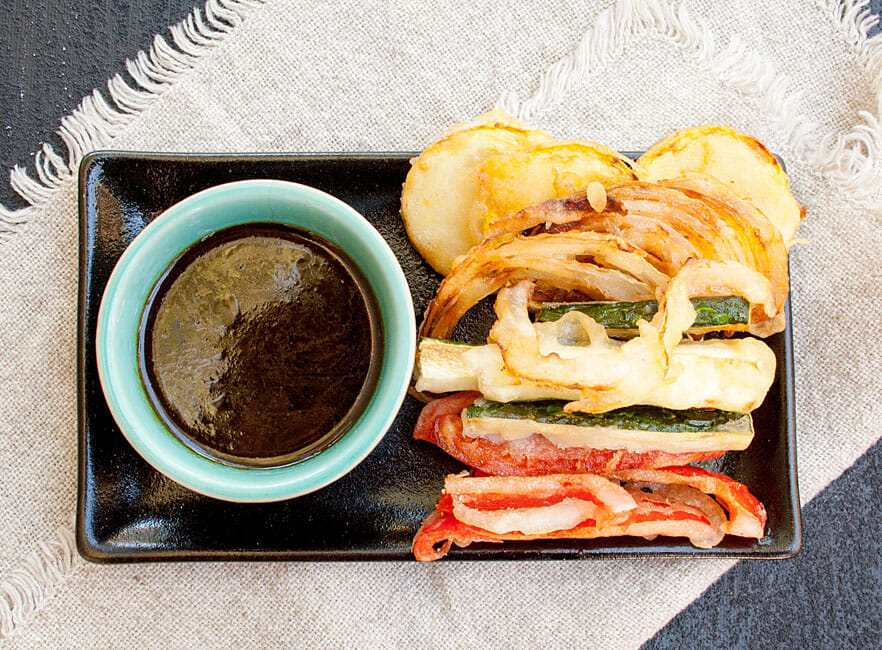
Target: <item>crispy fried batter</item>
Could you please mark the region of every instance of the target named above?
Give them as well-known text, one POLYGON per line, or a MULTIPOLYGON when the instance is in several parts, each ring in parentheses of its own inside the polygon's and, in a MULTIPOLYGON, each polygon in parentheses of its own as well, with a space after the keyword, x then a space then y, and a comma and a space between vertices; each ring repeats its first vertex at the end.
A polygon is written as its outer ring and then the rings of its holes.
POLYGON ((614 235, 590 232, 570 232, 552 235, 520 236, 505 242, 486 241, 470 250, 444 280, 426 312, 420 332, 421 336, 445 338, 450 336, 456 324, 465 313, 482 299, 509 283, 528 278, 554 288, 582 292, 590 298, 617 300, 640 300, 654 297, 656 289, 667 284, 669 277, 654 267, 645 253, 614 235))
POLYGON ((656 183, 642 182, 627 182, 608 188, 606 209, 602 212, 594 211, 584 193, 529 207, 494 224, 487 233, 489 239, 516 232, 533 229, 549 233, 583 230, 616 235, 647 254, 646 258, 660 271, 670 276, 675 274, 690 258, 738 262, 765 275, 771 283, 775 294, 775 310, 770 316, 763 310, 752 309, 750 332, 764 337, 784 328, 784 307, 789 290, 787 250, 778 231, 763 214, 711 177, 693 177, 656 183))
POLYGON ((663 139, 648 150, 638 161, 646 171, 648 181, 679 178, 694 172, 701 172, 716 178, 758 209, 779 229, 785 244, 789 245, 805 212, 790 193, 788 178, 775 157, 757 140, 725 126, 703 126, 681 130, 663 139))
POLYGON ((480 241, 490 224, 524 208, 550 199, 564 197, 583 190, 592 183, 598 183, 601 188, 629 180, 643 179, 643 173, 634 161, 605 146, 585 141, 561 141, 539 146, 528 151, 496 155, 486 160, 475 170, 478 186, 471 212, 470 221, 474 237, 480 241))
POLYGON ((552 140, 550 136, 541 131, 525 128, 497 120, 487 124, 465 125, 454 128, 415 159, 404 183, 401 200, 401 214, 410 239, 419 252, 436 271, 445 275, 452 268, 454 260, 481 239, 472 234, 469 217, 477 189, 475 170, 484 160, 495 155, 525 150, 552 140))
POLYGON ((581 398, 566 404, 564 411, 601 412, 636 404, 653 404, 676 408, 697 407, 715 407, 747 413, 759 406, 774 378, 776 360, 773 352, 761 341, 755 339, 721 342, 732 348, 730 355, 713 357, 706 365, 674 361, 685 331, 696 316, 688 297, 700 293, 718 291, 743 295, 756 304, 769 306, 773 299, 768 282, 763 276, 736 263, 700 262, 692 261, 674 278, 661 296, 659 311, 650 323, 639 321, 640 336, 623 343, 609 339, 601 326, 584 314, 572 312, 559 321, 537 325, 530 322, 527 306, 533 285, 525 281, 499 292, 496 304, 497 319, 488 338, 500 348, 506 372, 518 378, 543 386, 551 386, 580 391, 581 398), (567 329, 582 328, 589 342, 578 345, 561 344, 567 329), (710 397, 707 403, 690 403, 703 397, 710 397))

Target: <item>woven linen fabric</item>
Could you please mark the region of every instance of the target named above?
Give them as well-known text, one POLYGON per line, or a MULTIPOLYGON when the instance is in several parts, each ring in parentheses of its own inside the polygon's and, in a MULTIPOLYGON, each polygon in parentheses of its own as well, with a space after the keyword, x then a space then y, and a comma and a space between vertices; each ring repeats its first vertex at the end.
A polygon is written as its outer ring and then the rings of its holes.
POLYGON ((14 172, 13 184, 33 205, 21 212, 0 211, 0 388, 0 510, 0 636, 12 647, 114 647, 137 641, 141 647, 321 645, 359 647, 504 646, 637 647, 732 566, 731 560, 634 560, 610 562, 230 563, 101 566, 82 562, 70 545, 76 482, 76 384, 77 202, 73 169, 85 150, 101 148, 166 151, 386 151, 422 149, 447 127, 499 105, 560 138, 588 138, 622 150, 641 150, 678 128, 705 123, 727 124, 757 137, 786 160, 793 193, 808 212, 791 251, 793 326, 795 338, 799 481, 805 503, 877 441, 882 431, 882 390, 877 355, 849 332, 870 331, 882 319, 877 296, 882 277, 875 255, 882 247, 882 130, 879 125, 882 78, 882 45, 866 38, 867 20, 861 4, 686 1, 672 4, 656 1, 503 3, 485 1, 417 3, 211 0, 203 11, 128 66, 138 88, 113 79, 103 97, 91 96, 61 127, 69 155, 45 151, 36 173, 14 172), (865 308, 842 309, 844 298, 865 308))

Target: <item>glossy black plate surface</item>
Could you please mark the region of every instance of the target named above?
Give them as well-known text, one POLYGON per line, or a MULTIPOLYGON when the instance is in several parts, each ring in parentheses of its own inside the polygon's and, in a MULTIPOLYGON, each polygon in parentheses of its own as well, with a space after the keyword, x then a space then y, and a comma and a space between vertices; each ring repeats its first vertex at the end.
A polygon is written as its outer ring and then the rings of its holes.
MULTIPOLYGON (((354 206, 381 232, 397 255, 410 285, 418 320, 441 280, 411 247, 399 216, 399 196, 412 154, 325 155, 169 155, 99 152, 86 157, 80 169, 80 263, 78 360, 79 455, 77 534, 78 551, 87 559, 100 562, 239 559, 260 560, 411 560, 410 543, 421 522, 435 507, 445 476, 464 467, 430 444, 410 438, 421 405, 408 396, 387 435, 370 456, 348 475, 316 493, 285 502, 265 504, 234 504, 199 495, 165 478, 139 457, 120 432, 109 411, 99 384, 95 353, 95 330, 102 293, 113 267, 127 245, 159 213, 193 193, 218 184, 250 178, 284 179, 315 186, 354 206)), ((796 474, 792 344, 788 305, 788 330, 767 340, 778 357, 777 378, 762 407, 754 413, 757 436, 749 449, 703 465, 744 482, 770 512, 765 539, 753 541, 727 537, 719 547, 697 550, 684 540, 659 538, 652 543, 639 538, 478 544, 451 551, 447 559, 616 558, 646 556, 783 558, 799 552, 801 534, 796 474)), ((469 318, 480 331, 486 310, 469 318)))

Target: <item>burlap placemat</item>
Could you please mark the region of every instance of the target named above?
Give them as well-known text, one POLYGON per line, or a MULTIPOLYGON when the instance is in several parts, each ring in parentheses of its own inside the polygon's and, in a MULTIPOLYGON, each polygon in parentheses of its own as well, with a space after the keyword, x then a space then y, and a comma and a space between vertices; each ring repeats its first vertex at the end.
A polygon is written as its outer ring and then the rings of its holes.
POLYGON ((61 125, 69 153, 44 152, 36 170, 14 172, 13 184, 34 206, 21 212, 0 211, 0 462, 4 469, 0 487, 0 637, 19 647, 65 647, 233 645, 434 646, 444 645, 632 647, 647 639, 732 564, 705 560, 595 562, 382 564, 197 564, 98 566, 82 562, 70 545, 76 481, 75 352, 77 221, 74 171, 82 153, 95 148, 183 151, 380 151, 421 149, 451 123, 468 119, 498 104, 560 137, 593 139, 622 150, 639 150, 679 127, 719 122, 756 136, 786 159, 794 194, 808 211, 791 256, 801 493, 806 502, 878 439, 882 428, 882 383, 872 342, 849 334, 872 331, 880 319, 880 236, 882 43, 867 40, 868 20, 860 3, 815 2, 795 6, 751 0, 673 4, 655 1, 506 3, 475 1, 393 6, 385 2, 210 0, 206 7, 128 66, 139 88, 114 79, 61 125))

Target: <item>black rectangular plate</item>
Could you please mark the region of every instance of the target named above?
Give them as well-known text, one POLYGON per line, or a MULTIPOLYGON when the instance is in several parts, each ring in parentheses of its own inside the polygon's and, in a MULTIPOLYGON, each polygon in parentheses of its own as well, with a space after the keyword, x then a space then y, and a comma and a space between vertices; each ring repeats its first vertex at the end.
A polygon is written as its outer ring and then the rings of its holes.
MULTIPOLYGON (((80 261, 78 341, 78 402, 79 450, 77 545, 84 558, 99 562, 189 560, 412 560, 411 541, 423 519, 434 509, 446 474, 460 471, 464 467, 428 443, 414 441, 411 435, 421 404, 408 396, 388 433, 371 455, 348 475, 316 493, 284 502, 264 504, 234 504, 199 495, 169 480, 143 461, 121 434, 107 407, 98 379, 95 352, 97 314, 104 288, 116 261, 135 236, 162 211, 191 194, 214 185, 250 178, 282 179, 312 185, 347 202, 366 217, 388 241, 402 265, 412 292, 418 321, 441 280, 411 247, 399 215, 400 191, 413 154, 279 155, 209 155, 100 152, 87 156, 79 169, 80 261)), ((756 436, 750 448, 704 465, 744 482, 769 510, 766 538, 756 541, 728 537, 714 549, 695 549, 686 540, 627 538, 477 544, 450 552, 449 559, 528 559, 658 557, 784 558, 799 552, 801 534, 796 472, 792 343, 788 304, 788 329, 766 340, 778 357, 777 377, 762 407, 755 412, 756 436)))

